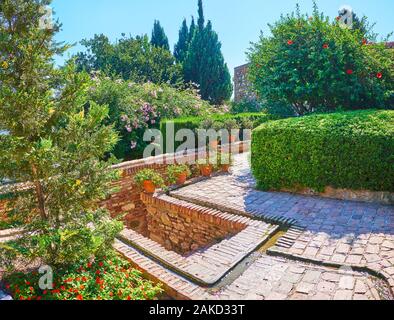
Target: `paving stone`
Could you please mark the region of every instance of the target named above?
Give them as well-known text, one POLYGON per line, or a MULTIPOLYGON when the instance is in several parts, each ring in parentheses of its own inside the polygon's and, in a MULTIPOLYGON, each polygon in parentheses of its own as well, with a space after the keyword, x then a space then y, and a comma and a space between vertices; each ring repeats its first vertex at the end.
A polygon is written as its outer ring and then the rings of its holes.
POLYGON ((310 283, 305 282, 301 282, 301 283, 297 285, 296 290, 298 293, 307 294, 308 294, 314 289, 315 285, 310 283))
POLYGON ((340 279, 339 284, 339 288, 342 289, 346 289, 353 290, 355 284, 355 280, 353 276, 342 276, 340 279))
POLYGON ((340 290, 336 291, 334 296, 334 300, 351 300, 353 295, 353 292, 350 290, 340 290))
POLYGON ((310 283, 315 284, 318 282, 321 275, 321 272, 312 270, 307 270, 303 278, 303 281, 306 282, 310 283))

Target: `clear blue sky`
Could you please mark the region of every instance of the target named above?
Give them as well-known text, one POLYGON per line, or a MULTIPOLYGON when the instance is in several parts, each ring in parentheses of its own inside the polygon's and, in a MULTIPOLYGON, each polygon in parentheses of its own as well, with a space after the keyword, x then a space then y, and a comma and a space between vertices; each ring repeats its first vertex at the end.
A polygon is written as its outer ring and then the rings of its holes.
MULTIPOLYGON (((69 43, 76 43, 85 38, 91 38, 96 33, 102 33, 106 35, 113 41, 120 38, 122 32, 133 35, 151 34, 154 19, 159 19, 164 28, 172 48, 178 37, 178 32, 183 18, 187 18, 189 24, 191 15, 197 16, 197 0, 53 0, 55 15, 63 25, 62 30, 57 36, 57 40, 69 43)), ((246 62, 245 54, 250 42, 258 39, 260 30, 267 32, 267 23, 271 23, 278 19, 281 13, 287 13, 294 10, 296 3, 300 4, 302 12, 312 12, 312 0, 204 0, 205 18, 213 21, 213 26, 219 35, 225 59, 229 66, 231 73, 233 73, 233 68, 246 62)), ((376 23, 375 31, 381 36, 386 36, 389 32, 394 31, 394 0, 318 0, 317 2, 321 11, 333 18, 337 15, 339 7, 343 5, 350 5, 359 16, 364 14, 368 16, 371 21, 376 23)), ((78 45, 69 52, 79 51, 82 47, 78 45)), ((64 58, 60 58, 57 63, 62 63, 64 58)))

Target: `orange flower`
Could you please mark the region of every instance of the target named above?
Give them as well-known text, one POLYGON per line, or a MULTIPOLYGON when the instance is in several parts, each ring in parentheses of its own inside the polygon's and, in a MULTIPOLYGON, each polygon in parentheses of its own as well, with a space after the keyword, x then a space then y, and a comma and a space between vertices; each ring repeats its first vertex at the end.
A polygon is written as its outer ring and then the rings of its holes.
POLYGON ((77 295, 76 299, 82 301, 80 300, 84 300, 82 295, 78 294, 80 295, 77 295))

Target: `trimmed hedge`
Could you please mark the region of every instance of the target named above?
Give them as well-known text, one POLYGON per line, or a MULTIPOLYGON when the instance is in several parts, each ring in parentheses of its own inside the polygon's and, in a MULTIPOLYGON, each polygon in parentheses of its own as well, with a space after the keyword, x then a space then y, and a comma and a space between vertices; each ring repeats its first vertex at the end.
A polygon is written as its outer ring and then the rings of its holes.
POLYGON ((321 193, 327 186, 357 190, 386 191, 394 191, 394 111, 384 110, 366 110, 361 111, 314 115, 297 118, 291 118, 267 123, 262 125, 253 131, 252 146, 252 170, 257 182, 258 188, 265 190, 293 189, 310 188, 321 193))
MULTIPOLYGON (((160 124, 160 130, 163 136, 164 142, 166 146, 166 124, 170 122, 174 123, 175 132, 182 129, 189 129, 194 131, 198 129, 204 120, 210 119, 216 122, 224 122, 231 119, 236 120, 242 130, 242 121, 249 120, 253 122, 253 129, 264 123, 271 120, 276 120, 281 118, 278 116, 265 113, 240 113, 238 114, 213 114, 208 117, 186 117, 174 119, 163 119, 160 124)), ((175 149, 183 143, 177 142, 175 145, 175 149)))

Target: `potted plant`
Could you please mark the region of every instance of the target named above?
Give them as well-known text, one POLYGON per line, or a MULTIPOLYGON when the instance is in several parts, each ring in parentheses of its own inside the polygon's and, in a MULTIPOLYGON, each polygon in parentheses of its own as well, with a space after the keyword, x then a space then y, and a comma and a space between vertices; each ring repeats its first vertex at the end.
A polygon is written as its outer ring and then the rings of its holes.
POLYGON ((240 129, 239 128, 239 126, 236 120, 232 119, 229 119, 224 122, 223 127, 228 131, 229 135, 229 141, 230 143, 234 143, 235 142, 237 137, 236 136, 232 134, 232 130, 240 129))
POLYGON ((171 184, 175 184, 182 185, 186 182, 187 178, 191 176, 191 172, 189 166, 185 164, 179 164, 175 165, 170 165, 167 169, 167 173, 168 179, 171 184))
POLYGON ((221 168, 222 172, 229 172, 229 170, 233 162, 233 159, 230 153, 219 153, 218 156, 218 164, 221 168))
MULTIPOLYGON (((218 122, 216 122, 213 120, 209 118, 201 122, 200 127, 200 129, 209 130, 214 129, 212 130, 217 130, 218 124, 218 122)), ((217 137, 215 140, 209 142, 208 146, 212 149, 217 149, 219 144, 217 137)))
POLYGON ((152 169, 143 169, 136 174, 134 178, 135 183, 143 188, 146 193, 151 193, 149 194, 155 193, 157 187, 158 188, 164 186, 164 181, 161 175, 156 171, 152 169))
POLYGON ((208 158, 197 159, 197 163, 200 169, 202 176, 206 177, 210 177, 212 173, 213 169, 213 165, 210 163, 208 158))

